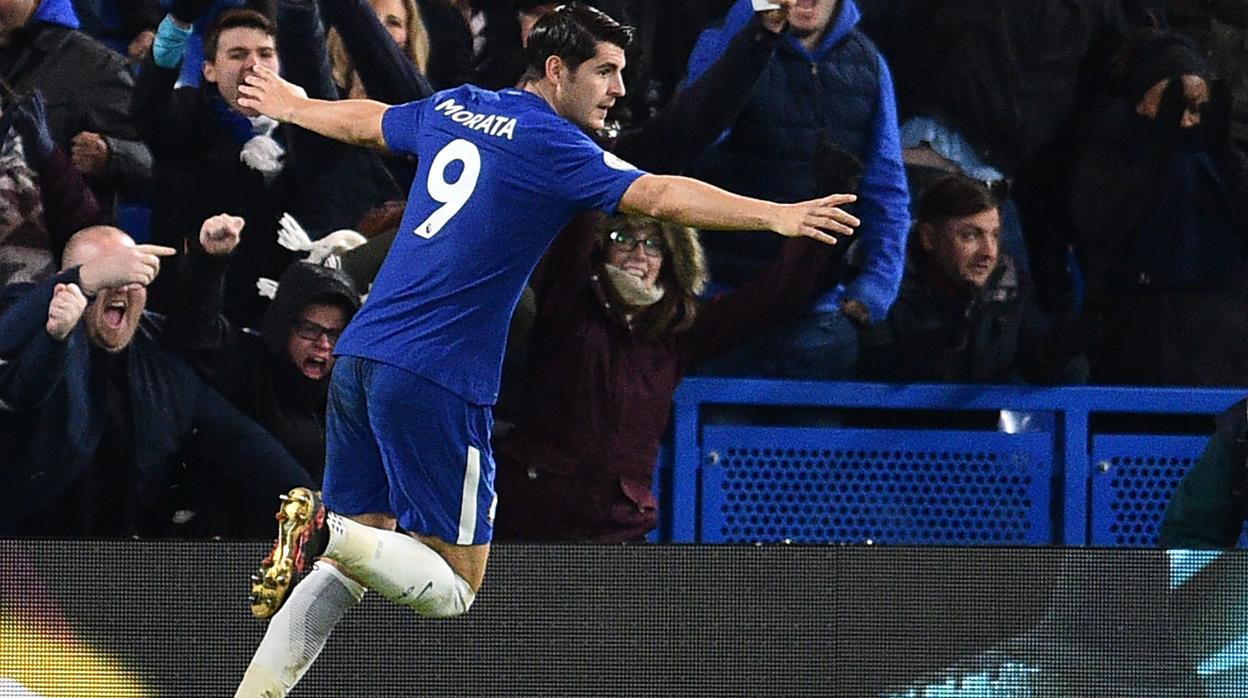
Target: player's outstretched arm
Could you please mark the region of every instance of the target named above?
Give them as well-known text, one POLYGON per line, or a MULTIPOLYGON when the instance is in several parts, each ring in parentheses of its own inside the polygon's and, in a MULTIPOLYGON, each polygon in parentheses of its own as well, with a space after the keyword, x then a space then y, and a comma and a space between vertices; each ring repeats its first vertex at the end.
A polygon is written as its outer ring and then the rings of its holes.
POLYGON ((700 181, 684 177, 646 174, 634 181, 624 194, 619 207, 622 212, 648 216, 706 230, 770 230, 788 237, 811 237, 829 244, 835 244, 837 239, 829 233, 852 234, 860 220, 838 207, 857 200, 853 194, 836 194, 818 199, 791 204, 780 204, 736 195, 700 181))
POLYGON ((382 103, 369 100, 350 100, 328 101, 308 98, 303 89, 283 79, 275 72, 259 64, 239 87, 239 106, 254 109, 264 115, 282 122, 291 123, 330 138, 351 144, 385 148, 381 125, 382 117, 388 106, 382 103))

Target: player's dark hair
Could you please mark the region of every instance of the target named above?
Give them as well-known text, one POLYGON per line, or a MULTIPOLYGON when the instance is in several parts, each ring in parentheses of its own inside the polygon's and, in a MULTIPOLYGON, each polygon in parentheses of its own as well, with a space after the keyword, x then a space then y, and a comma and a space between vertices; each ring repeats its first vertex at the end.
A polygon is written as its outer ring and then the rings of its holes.
POLYGON ((213 21, 206 32, 203 44, 204 61, 214 62, 218 46, 220 35, 227 30, 237 28, 251 28, 256 29, 276 39, 276 27, 273 21, 263 14, 257 11, 249 9, 231 9, 223 12, 213 21))
POLYGON ((545 62, 551 56, 558 56, 573 70, 594 56, 599 42, 606 42, 627 50, 633 41, 634 29, 616 21, 604 12, 579 2, 573 2, 560 6, 537 21, 529 35, 526 50, 526 71, 522 79, 527 82, 541 79, 545 74, 545 62))

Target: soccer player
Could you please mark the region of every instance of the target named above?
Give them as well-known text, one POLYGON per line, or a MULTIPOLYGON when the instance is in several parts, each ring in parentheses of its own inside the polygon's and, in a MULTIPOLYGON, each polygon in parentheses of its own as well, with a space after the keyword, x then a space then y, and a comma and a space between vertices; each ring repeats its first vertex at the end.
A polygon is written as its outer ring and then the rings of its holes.
POLYGON ((601 150, 582 130, 602 129, 607 112, 624 93, 621 72, 633 31, 594 9, 572 2, 542 18, 530 34, 523 88, 490 92, 466 85, 394 108, 368 100, 316 101, 260 65, 240 85, 240 105, 332 138, 417 155, 419 167, 399 233, 367 300, 339 340, 330 390, 324 499, 304 488, 292 490, 280 509, 278 541, 253 579, 253 614, 272 619, 236 696, 285 696, 315 658, 335 624, 368 588, 427 617, 447 618, 467 612, 484 578, 495 506, 490 430, 509 318, 528 276, 550 241, 576 213, 590 209, 646 215, 705 229, 766 229, 788 236, 811 236, 833 245, 833 233, 850 234, 858 219, 837 207, 855 200, 851 194, 786 205, 739 197, 692 179, 647 174, 601 150), (298 585, 293 583, 317 555, 320 559, 298 585))

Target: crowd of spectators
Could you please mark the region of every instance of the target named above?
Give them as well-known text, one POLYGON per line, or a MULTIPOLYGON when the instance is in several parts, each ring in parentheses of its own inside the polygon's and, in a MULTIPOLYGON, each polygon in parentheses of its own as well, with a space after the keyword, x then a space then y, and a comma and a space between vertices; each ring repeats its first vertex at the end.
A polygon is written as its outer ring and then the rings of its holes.
MULTIPOLYGON (((600 138, 620 157, 648 171, 689 174, 739 193, 783 202, 853 192, 862 227, 835 247, 749 234, 706 235, 646 219, 585 216, 571 221, 536 271, 513 320, 498 414, 499 538, 638 540, 654 527, 653 468, 676 384, 686 373, 914 382, 1248 386, 1248 6, 1244 2, 1209 0, 799 0, 779 23, 744 0, 588 0, 639 30, 625 75, 627 89, 600 138)), ((0 0, 0 477, 19 504, 0 517, 0 535, 265 536, 269 501, 292 486, 319 483, 324 461, 324 414, 335 339, 358 308, 395 234, 416 166, 409 158, 346 146, 240 107, 238 86, 258 64, 279 72, 313 97, 405 103, 466 82, 492 89, 514 86, 522 75, 527 31, 558 2, 524 0, 0 0)))

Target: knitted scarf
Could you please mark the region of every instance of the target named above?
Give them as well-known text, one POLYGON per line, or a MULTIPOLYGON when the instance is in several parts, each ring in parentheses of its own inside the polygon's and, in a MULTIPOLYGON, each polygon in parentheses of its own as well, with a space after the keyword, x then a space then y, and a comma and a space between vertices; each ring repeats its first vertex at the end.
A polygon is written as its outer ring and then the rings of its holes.
POLYGON ((247 117, 233 110, 219 95, 214 92, 208 96, 207 101, 218 123, 233 136, 234 140, 241 146, 240 159, 249 168, 262 173, 267 183, 281 172, 284 166, 285 149, 275 137, 278 122, 266 116, 247 117))
POLYGON ((657 284, 647 285, 642 280, 615 266, 604 263, 603 267, 608 281, 620 300, 629 308, 639 309, 649 307, 663 298, 665 291, 663 287, 657 284))
POLYGON ((22 142, 16 130, 11 129, 0 144, 0 284, 5 284, 36 280, 53 268, 44 221, 43 207, 38 177, 25 160, 22 142))

